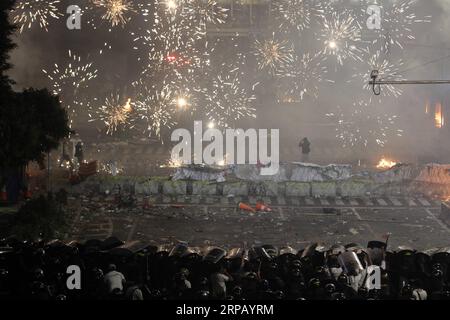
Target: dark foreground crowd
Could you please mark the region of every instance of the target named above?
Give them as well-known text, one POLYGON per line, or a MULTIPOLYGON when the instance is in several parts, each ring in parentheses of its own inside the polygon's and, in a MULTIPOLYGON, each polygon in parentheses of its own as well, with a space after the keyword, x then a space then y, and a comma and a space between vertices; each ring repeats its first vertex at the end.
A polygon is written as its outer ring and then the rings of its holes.
POLYGON ((346 246, 336 245, 328 249, 315 243, 298 252, 289 247, 281 248, 266 246, 225 250, 216 247, 192 248, 183 243, 170 248, 147 246, 138 242, 124 243, 115 238, 110 238, 103 241, 91 240, 83 244, 54 241, 49 243, 37 242, 23 242, 12 239, 0 240, 0 299, 67 300, 162 300, 191 299, 208 300, 212 299, 231 300, 377 300, 390 299, 413 300, 435 300, 450 299, 450 250, 443 249, 425 253, 403 248, 394 252, 386 249, 386 243, 371 240, 366 248, 353 243, 346 246), (79 266, 79 282, 76 272, 68 266, 79 266), (68 285, 80 286, 80 290, 69 290, 68 285))

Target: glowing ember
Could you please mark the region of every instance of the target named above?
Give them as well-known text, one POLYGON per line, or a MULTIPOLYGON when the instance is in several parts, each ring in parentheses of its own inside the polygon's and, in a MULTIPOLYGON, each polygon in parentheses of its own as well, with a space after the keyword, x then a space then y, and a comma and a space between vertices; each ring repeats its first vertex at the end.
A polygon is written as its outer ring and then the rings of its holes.
POLYGON ((168 164, 164 164, 160 165, 160 168, 179 168, 183 166, 183 162, 179 160, 171 159, 166 163, 168 164))
POLYGON ((442 110, 442 105, 441 103, 437 103, 435 109, 435 127, 440 129, 441 128, 444 126, 444 118, 442 110))
POLYGON ((129 98, 126 103, 123 107, 123 111, 127 113, 132 111, 131 103, 131 99, 129 98))
POLYGON ((377 166, 378 169, 389 169, 397 165, 397 163, 388 159, 387 159, 383 157, 379 162, 377 166))

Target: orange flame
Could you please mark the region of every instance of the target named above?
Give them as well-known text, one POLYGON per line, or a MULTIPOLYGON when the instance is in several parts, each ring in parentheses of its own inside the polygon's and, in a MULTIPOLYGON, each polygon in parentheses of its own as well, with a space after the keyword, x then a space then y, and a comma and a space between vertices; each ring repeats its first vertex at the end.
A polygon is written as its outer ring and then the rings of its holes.
POLYGON ((444 126, 444 118, 442 110, 442 105, 441 103, 437 103, 435 107, 435 127, 440 129, 441 128, 444 126))
POLYGON ((376 167, 379 169, 389 169, 397 165, 397 162, 390 160, 384 157, 379 161, 379 162, 376 167))

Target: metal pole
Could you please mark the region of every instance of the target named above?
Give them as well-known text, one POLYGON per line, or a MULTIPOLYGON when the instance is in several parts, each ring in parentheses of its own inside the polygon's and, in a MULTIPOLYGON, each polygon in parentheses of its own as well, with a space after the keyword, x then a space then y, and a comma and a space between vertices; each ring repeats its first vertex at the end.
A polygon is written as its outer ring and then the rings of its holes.
POLYGON ((435 84, 450 84, 450 80, 376 80, 374 81, 372 80, 368 82, 371 85, 399 85, 416 84, 420 85, 435 84))

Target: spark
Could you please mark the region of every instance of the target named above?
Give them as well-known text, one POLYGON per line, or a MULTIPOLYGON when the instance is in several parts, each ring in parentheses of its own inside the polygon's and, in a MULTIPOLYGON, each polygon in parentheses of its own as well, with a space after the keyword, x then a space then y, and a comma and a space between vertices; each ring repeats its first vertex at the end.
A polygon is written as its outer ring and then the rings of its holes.
POLYGON ((127 99, 124 104, 120 94, 116 94, 112 94, 108 97, 105 100, 101 107, 96 110, 95 118, 90 114, 91 119, 90 122, 98 120, 103 122, 107 129, 106 133, 111 135, 118 131, 121 127, 133 127, 132 123, 133 119, 131 115, 132 111, 131 104, 131 99, 127 99))
POLYGON ((132 3, 130 0, 92 0, 92 2, 96 7, 103 8, 105 11, 103 15, 102 14, 102 19, 108 21, 111 25, 113 27, 120 25, 124 26, 126 24, 130 21, 130 17, 125 16, 129 13, 134 11, 132 3))
POLYGON ((360 55, 361 51, 356 45, 361 39, 361 28, 349 12, 343 11, 345 12, 334 12, 323 17, 323 27, 319 36, 318 40, 324 44, 323 54, 335 57, 340 65, 343 65, 344 60, 351 58, 352 59, 361 61, 360 55))
POLYGON ((144 52, 144 56, 138 59, 143 62, 144 68, 141 76, 160 83, 160 86, 170 85, 172 90, 180 90, 195 83, 195 78, 202 75, 202 69, 209 65, 209 51, 206 47, 206 43, 199 43, 199 37, 196 33, 195 28, 191 28, 193 22, 189 18, 183 1, 177 2, 176 13, 168 12, 166 2, 157 1, 154 5, 153 20, 149 29, 144 29, 132 34, 136 45, 134 49, 140 52, 144 52))
POLYGON ((259 70, 268 70, 269 74, 273 75, 278 74, 284 70, 288 64, 292 62, 293 48, 287 41, 279 41, 275 39, 274 34, 271 39, 261 41, 257 40, 255 42, 255 55, 257 59, 258 65, 259 70))
POLYGON ((415 0, 402 0, 398 1, 385 1, 380 5, 383 14, 382 19, 383 19, 380 30, 375 30, 379 35, 373 42, 373 44, 379 44, 384 50, 388 50, 390 46, 396 46, 402 49, 404 48, 404 43, 415 39, 413 28, 414 24, 426 23, 431 22, 431 16, 427 16, 417 17, 414 5, 417 1, 415 0))
POLYGON ((172 11, 176 10, 178 6, 176 1, 174 0, 166 0, 166 5, 168 9, 168 10, 172 11))
POLYGON ((206 33, 206 28, 207 24, 216 25, 225 23, 228 16, 229 9, 222 7, 214 0, 191 0, 187 2, 187 7, 190 18, 194 20, 198 24, 199 24, 201 29, 206 33))
POLYGON ((167 85, 160 90, 153 88, 149 88, 143 85, 138 95, 137 99, 133 104, 137 111, 140 118, 145 121, 145 130, 150 136, 154 135, 160 139, 161 139, 162 130, 172 128, 177 122, 172 118, 174 118, 175 111, 173 107, 175 99, 172 92, 167 85))
POLYGON ((256 118, 255 110, 252 106, 255 96, 242 87, 240 80, 243 74, 239 67, 232 67, 230 71, 222 64, 222 71, 212 79, 211 88, 207 88, 203 92, 205 96, 205 105, 206 115, 209 121, 214 123, 217 126, 225 128, 231 128, 234 122, 242 118, 256 118))
POLYGON ((60 0, 19 0, 12 12, 13 16, 13 22, 21 27, 19 30, 21 34, 26 28, 31 29, 35 23, 39 23, 40 28, 48 31, 49 22, 49 18, 58 19, 63 16, 58 10, 57 6, 60 2, 60 0))
POLYGON ((280 81, 282 90, 284 97, 290 97, 290 100, 298 101, 299 100, 303 100, 306 95, 314 98, 318 98, 319 92, 319 84, 325 81, 331 81, 324 78, 328 71, 326 66, 323 64, 324 58, 322 55, 318 54, 312 56, 308 53, 298 56, 297 54, 289 65, 286 72, 280 81))
POLYGON ((117 163, 117 161, 108 161, 104 163, 102 161, 99 166, 99 172, 108 175, 116 176, 122 174, 124 171, 124 167, 117 163))
MULTIPOLYGON (((373 87, 369 83, 372 70, 378 70, 380 80, 404 80, 404 77, 400 73, 400 69, 403 65, 403 61, 399 60, 396 64, 391 63, 387 58, 383 57, 381 51, 377 51, 376 53, 372 54, 366 62, 365 61, 366 67, 366 71, 354 74, 353 77, 362 82, 364 89, 372 91, 373 87)), ((399 97, 403 93, 402 89, 394 85, 389 84, 383 86, 383 90, 381 90, 382 96, 399 97)))
POLYGON ((313 20, 324 15, 325 9, 323 3, 320 1, 298 0, 277 0, 273 2, 272 10, 279 24, 279 30, 296 31, 302 31, 309 28, 313 20))
POLYGON ((191 115, 195 114, 194 113, 197 109, 197 98, 195 94, 191 93, 189 89, 185 89, 187 90, 176 91, 174 94, 175 99, 174 97, 172 104, 174 107, 176 111, 181 112, 187 113, 191 115))
POLYGON ((97 77, 98 70, 94 68, 92 62, 86 63, 82 61, 81 57, 73 53, 70 49, 68 52, 68 62, 61 66, 55 63, 52 71, 42 70, 51 82, 52 93, 59 96, 61 102, 69 111, 71 125, 78 110, 77 106, 83 106, 84 103, 80 96, 83 91, 89 87, 89 83, 97 77))
POLYGON ((401 137, 403 134, 403 130, 396 128, 396 122, 399 116, 377 112, 373 105, 362 101, 358 101, 353 104, 353 109, 345 110, 338 105, 338 112, 325 115, 337 121, 336 126, 337 137, 342 143, 342 148, 351 148, 359 146, 365 148, 375 145, 383 148, 388 142, 390 137, 395 136, 401 137))

